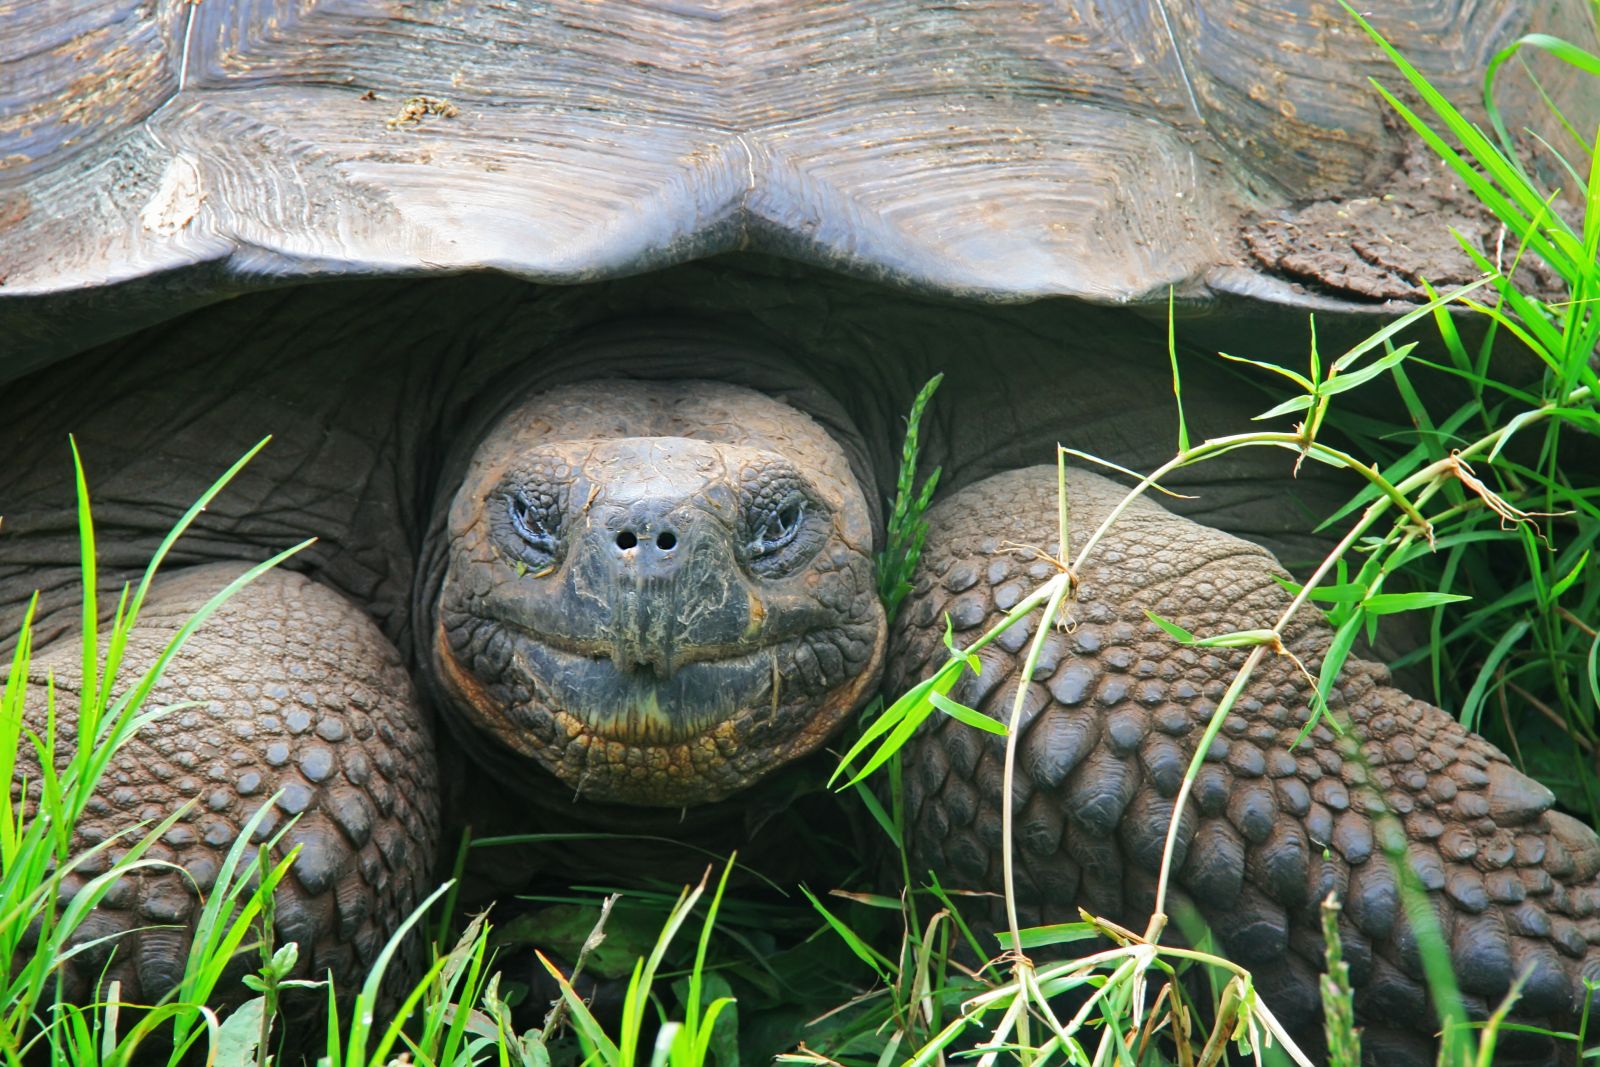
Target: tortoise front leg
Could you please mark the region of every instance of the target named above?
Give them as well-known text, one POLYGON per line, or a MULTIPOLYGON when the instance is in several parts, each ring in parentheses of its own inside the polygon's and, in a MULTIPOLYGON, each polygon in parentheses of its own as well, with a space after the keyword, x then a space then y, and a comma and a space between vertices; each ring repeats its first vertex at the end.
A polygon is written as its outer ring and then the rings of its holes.
MULTIPOLYGON (((360 980, 391 932, 420 899, 432 872, 438 825, 436 772, 429 731, 397 652, 369 619, 340 595, 297 574, 273 570, 240 591, 190 638, 145 706, 198 702, 147 725, 113 760, 76 833, 76 846, 84 849, 141 821, 161 819, 188 801, 192 806, 147 855, 177 864, 187 875, 155 867, 122 879, 76 934, 75 943, 128 932, 72 959, 68 978, 74 1000, 86 1000, 111 955, 104 978, 121 981, 124 999, 150 1003, 172 989, 181 977, 200 902, 241 829, 268 798, 282 792, 256 831, 258 843, 297 819, 278 847, 302 849, 275 897, 277 941, 300 944, 299 976, 360 980)), ((125 687, 141 676, 179 627, 244 566, 218 563, 187 570, 156 583, 131 638, 120 677, 125 687)), ((63 750, 73 745, 82 660, 76 639, 55 641, 34 656, 26 701, 29 724, 40 730, 46 710, 45 683, 53 675, 63 750)), ((36 753, 25 743, 12 787, 39 781, 36 753)), ((100 855, 68 877, 68 893, 108 866, 100 855)), ((234 1001, 248 994, 238 986, 221 994, 234 1001)))
MULTIPOLYGON (((1394 1038, 1432 1026, 1416 939, 1401 912, 1399 885, 1382 845, 1390 834, 1429 895, 1470 1007, 1483 1012, 1527 971, 1518 1016, 1567 1023, 1581 1003, 1583 977, 1600 974, 1600 840, 1584 825, 1551 809, 1552 795, 1442 711, 1390 687, 1383 668, 1353 660, 1345 667, 1335 702, 1352 735, 1338 739, 1322 724, 1300 748, 1292 745, 1309 714, 1309 682, 1288 657, 1264 659, 1208 754, 1180 822, 1175 865, 1177 891, 1204 915, 1232 958, 1252 969, 1275 1011, 1302 1033, 1318 1019, 1319 902, 1332 890, 1346 903, 1340 924, 1364 1022, 1392 1024, 1394 1038)), ((1027 922, 1072 920, 1079 906, 1139 930, 1147 923, 1174 802, 1195 746, 1245 653, 1180 646, 1144 615, 1147 609, 1200 635, 1272 626, 1289 601, 1267 551, 1142 502, 1128 510, 1083 568, 1067 630, 1049 635, 1025 699, 1014 788, 1018 893, 1027 922)), ((934 509, 916 590, 900 616, 891 650, 891 684, 904 688, 932 672, 944 658, 944 618, 969 643, 1054 570, 1018 545, 1056 552, 1056 472, 1040 468, 998 476, 969 488, 934 509)), ((907 810, 915 859, 953 885, 999 889, 1003 740, 938 716, 915 740, 906 772, 907 810)), ((1031 625, 1019 624, 981 654, 982 675, 966 678, 952 695, 1000 720, 1009 718, 1031 625)), ((1124 490, 1092 476, 1075 476, 1069 484, 1074 542, 1081 543, 1124 490)), ((1285 642, 1314 673, 1331 636, 1317 612, 1294 621, 1285 642)))

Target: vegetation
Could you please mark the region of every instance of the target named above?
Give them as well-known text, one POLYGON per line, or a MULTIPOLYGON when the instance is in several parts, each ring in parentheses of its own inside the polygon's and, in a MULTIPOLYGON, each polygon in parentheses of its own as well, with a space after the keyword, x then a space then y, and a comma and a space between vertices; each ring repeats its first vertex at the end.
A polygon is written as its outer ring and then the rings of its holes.
MULTIPOLYGON (((89 491, 78 471, 84 589, 82 706, 76 724, 57 722, 54 687, 45 687, 49 724, 42 734, 25 729, 31 605, 0 698, 0 760, 14 770, 24 744, 37 750, 44 777, 0 799, 0 941, 9 964, 0 974, 0 1054, 7 1064, 177 1061, 200 1054, 229 1067, 300 1055, 332 1064, 728 1064, 771 1056, 793 1064, 1070 1063, 1215 1063, 1255 1056, 1305 1062, 1255 993, 1249 972, 1218 954, 1204 930, 1185 928, 1185 948, 1162 941, 1168 923, 1189 921, 1162 908, 1142 932, 1093 916, 1047 928, 1022 928, 1010 893, 1000 945, 983 944, 961 917, 962 898, 912 875, 904 850, 896 749, 935 712, 1008 737, 1006 775, 1011 775, 1021 696, 1000 724, 948 696, 980 647, 1035 611, 1054 619, 1112 520, 1072 551, 1062 535, 1058 573, 1020 602, 998 628, 950 654, 942 669, 866 721, 835 776, 863 828, 898 853, 901 893, 876 892, 878 871, 843 859, 835 875, 854 884, 827 894, 727 891, 734 862, 681 894, 649 888, 548 902, 580 917, 571 970, 539 956, 560 994, 546 1010, 506 976, 491 914, 454 926, 443 885, 399 932, 359 991, 325 989, 332 1025, 314 1050, 285 1051, 283 999, 308 983, 291 981, 298 947, 271 942, 271 889, 294 855, 270 863, 236 845, 209 895, 179 991, 158 1006, 64 1002, 61 976, 76 930, 119 875, 156 863, 144 855, 178 815, 95 847, 127 851, 59 907, 62 885, 86 860, 70 852, 72 829, 118 746, 170 709, 144 707, 163 666, 204 618, 269 561, 218 594, 139 680, 120 677, 121 655, 161 558, 247 455, 179 523, 136 588, 123 592, 102 645, 89 491), (385 973, 403 936, 424 937, 424 914, 442 909, 425 973, 384 1013, 385 973), (240 951, 259 954, 251 999, 221 1015, 209 1007, 225 964, 240 951), (620 988, 620 1007, 607 1018, 576 991, 585 969, 620 988), (1104 945, 1075 960, 1034 964, 1028 951, 1080 941, 1104 945)), ((1243 448, 1264 447, 1355 472, 1365 487, 1326 523, 1337 545, 1293 590, 1293 603, 1271 629, 1196 635, 1158 618, 1174 641, 1249 650, 1206 735, 1209 740, 1295 612, 1323 609, 1336 635, 1316 678, 1325 695, 1345 658, 1387 615, 1421 613, 1434 640, 1396 665, 1426 671, 1435 701, 1495 738, 1573 807, 1600 822, 1595 756, 1600 736, 1600 568, 1590 562, 1600 535, 1600 487, 1574 483, 1562 470, 1574 434, 1600 431, 1594 355, 1600 348, 1600 159, 1593 141, 1572 130, 1583 157, 1554 160, 1580 195, 1558 202, 1521 161, 1486 89, 1493 136, 1477 129, 1391 50, 1421 110, 1379 90, 1503 223, 1517 253, 1503 272, 1474 248, 1485 279, 1433 300, 1331 360, 1313 347, 1304 370, 1280 360, 1227 357, 1296 391, 1259 418, 1296 423, 1192 443, 1183 414, 1180 361, 1173 355, 1177 450, 1170 462, 1138 480, 1129 501, 1174 470, 1243 448), (1344 394, 1393 387, 1409 421, 1399 426, 1345 410, 1344 394), (1566 288, 1561 300, 1541 298, 1519 283, 1524 256, 1542 260, 1566 288), (1508 335, 1539 361, 1535 374, 1507 373, 1494 344, 1508 335), (1440 380, 1460 383, 1460 406, 1437 412, 1422 401, 1440 380), (1464 329, 1459 307, 1482 319, 1484 329, 1464 329)), ((892 609, 908 590, 937 473, 917 485, 917 425, 937 380, 914 406, 880 587, 892 609)), ((1452 1067, 1491 1062, 1503 1017, 1469 1026, 1419 890, 1410 899, 1445 1033, 1442 1061, 1452 1067)), ((1332 1063, 1358 1063, 1347 975, 1330 917, 1325 999, 1332 1063)), ((1560 42, 1529 37, 1495 59, 1489 80, 1531 47, 1600 77, 1600 59, 1560 42)), ((1030 666, 1050 625, 1039 622, 1028 653, 1030 666)), ((1062 478, 1062 529, 1070 505, 1062 478)))

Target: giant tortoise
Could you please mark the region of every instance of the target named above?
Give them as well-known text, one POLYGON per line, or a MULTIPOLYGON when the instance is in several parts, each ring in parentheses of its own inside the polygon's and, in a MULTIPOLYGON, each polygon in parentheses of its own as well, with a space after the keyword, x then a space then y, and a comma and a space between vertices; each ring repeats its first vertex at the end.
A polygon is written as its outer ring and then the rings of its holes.
MULTIPOLYGON (((1365 85, 1387 63, 1337 5, 1221 2, 518 2, 423 5, 387 0, 51 4, 0 2, 0 302, 1 354, 0 613, 12 628, 29 593, 43 588, 34 681, 74 690, 77 538, 64 436, 73 431, 91 473, 107 589, 141 568, 169 524, 230 459, 266 433, 276 438, 178 546, 129 654, 134 667, 245 564, 310 534, 318 544, 239 594, 193 638, 157 696, 199 703, 145 731, 116 763, 81 832, 85 843, 196 800, 160 847, 204 888, 246 817, 272 792, 301 852, 276 908, 281 937, 301 943, 304 971, 357 974, 430 882, 442 822, 661 830, 731 847, 775 770, 821 747, 881 686, 907 686, 942 657, 945 618, 961 640, 1017 601, 1055 537, 1055 441, 1139 468, 1173 447, 1164 311, 1175 292, 1188 340, 1259 351, 1300 334, 1313 308, 1326 346, 1378 322, 1383 303, 1474 272, 1436 232, 1452 222, 1488 249, 1494 238, 1365 85), (948 374, 927 446, 947 472, 914 591, 891 629, 875 592, 874 565, 906 401, 933 370, 948 374)), ((1305 682, 1283 659, 1263 668, 1211 753, 1182 829, 1178 884, 1297 1031, 1315 1026, 1319 898, 1338 890, 1363 1020, 1389 1063, 1426 1061, 1427 995, 1375 814, 1399 811, 1469 998, 1490 1005, 1526 972, 1520 1015, 1565 1024, 1600 966, 1600 842, 1495 749, 1361 660, 1345 668, 1338 701, 1376 767, 1319 728, 1303 750, 1290 745, 1309 713, 1305 682)), ((1236 657, 1179 648, 1144 611, 1199 631, 1264 625, 1287 601, 1276 577, 1323 545, 1305 531, 1349 490, 1337 479, 1242 455, 1172 479, 1193 499, 1131 507, 1081 581, 1074 634, 1052 636, 1029 685, 1016 789, 1019 893, 1030 920, 1094 912, 1141 926, 1177 782, 1236 657)), ((905 777, 915 857, 956 887, 995 889, 999 835, 998 743, 951 721, 918 737, 905 777)), ((1587 3, 1413 2, 1386 5, 1376 22, 1451 97, 1470 98, 1492 52, 1528 29, 1593 41, 1587 3)), ((190 881, 150 875, 108 897, 83 936, 129 929, 105 973, 144 998, 169 988, 197 901, 190 881)), ((1184 382, 1194 432, 1233 427, 1264 404, 1214 363, 1192 358, 1184 382)), ((1016 690, 1019 629, 955 695, 998 716, 1016 690)), ((1511 125, 1559 140, 1539 94, 1567 87, 1561 70, 1506 85, 1511 125)), ((1076 526, 1096 522, 1120 490, 1088 473, 1071 479, 1076 526)), ((595 876, 622 876, 635 857, 613 847, 577 858, 595 876)), ((1307 618, 1289 644, 1314 665, 1329 633, 1307 618)), ((97 973, 109 943, 77 960, 80 981, 97 973)))

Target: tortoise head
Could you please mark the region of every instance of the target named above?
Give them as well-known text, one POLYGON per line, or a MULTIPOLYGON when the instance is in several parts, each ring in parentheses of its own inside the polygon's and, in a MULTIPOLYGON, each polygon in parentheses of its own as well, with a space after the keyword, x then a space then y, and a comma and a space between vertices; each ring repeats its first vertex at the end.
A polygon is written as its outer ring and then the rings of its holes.
POLYGON ((749 390, 711 382, 592 382, 540 394, 504 415, 478 448, 449 512, 447 559, 435 616, 434 665, 448 701, 480 732, 545 767, 584 797, 620 803, 683 806, 720 799, 819 745, 874 690, 882 664, 886 626, 875 588, 870 511, 843 452, 817 423, 789 406, 749 390))

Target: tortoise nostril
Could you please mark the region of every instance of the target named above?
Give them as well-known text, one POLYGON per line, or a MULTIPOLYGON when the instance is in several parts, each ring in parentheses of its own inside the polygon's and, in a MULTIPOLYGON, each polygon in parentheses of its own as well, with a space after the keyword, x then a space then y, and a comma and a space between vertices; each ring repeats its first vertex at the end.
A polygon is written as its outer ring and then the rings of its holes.
POLYGON ((677 543, 677 539, 674 532, 668 530, 659 534, 656 540, 657 547, 664 551, 669 551, 673 549, 677 543))
POLYGON ((628 530, 624 530, 617 535, 616 540, 616 544, 619 549, 626 550, 632 549, 637 546, 638 540, 636 534, 628 530))

